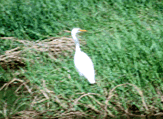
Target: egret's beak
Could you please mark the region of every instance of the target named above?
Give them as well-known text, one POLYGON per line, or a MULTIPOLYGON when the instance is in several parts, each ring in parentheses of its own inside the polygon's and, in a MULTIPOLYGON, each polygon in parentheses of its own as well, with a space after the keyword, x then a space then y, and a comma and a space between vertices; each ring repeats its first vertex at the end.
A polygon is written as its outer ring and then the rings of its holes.
POLYGON ((78 30, 82 32, 87 32, 87 30, 80 30, 82 29, 78 30))

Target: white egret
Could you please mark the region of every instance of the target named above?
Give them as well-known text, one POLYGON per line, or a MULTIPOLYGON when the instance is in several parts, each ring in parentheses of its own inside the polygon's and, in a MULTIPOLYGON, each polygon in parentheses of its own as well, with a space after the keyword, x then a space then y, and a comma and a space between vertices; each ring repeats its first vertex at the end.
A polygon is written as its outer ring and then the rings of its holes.
POLYGON ((89 82, 90 84, 94 84, 95 82, 95 75, 94 66, 92 61, 88 55, 82 51, 81 51, 79 42, 77 36, 76 38, 77 33, 86 31, 87 30, 82 30, 79 28, 73 28, 71 32, 72 38, 74 39, 76 46, 74 58, 74 63, 76 68, 80 75, 80 76, 84 76, 89 82))

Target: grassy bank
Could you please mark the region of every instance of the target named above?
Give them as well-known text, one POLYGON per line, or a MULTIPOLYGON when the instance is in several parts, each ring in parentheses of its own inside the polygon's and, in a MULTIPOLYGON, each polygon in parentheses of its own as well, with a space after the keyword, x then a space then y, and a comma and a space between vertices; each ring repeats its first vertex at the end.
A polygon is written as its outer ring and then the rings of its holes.
MULTIPOLYGON (((152 0, 148 1, 144 0, 129 1, 117 0, 118 1, 106 0, 89 0, 80 2, 76 1, 57 0, 53 1, 49 0, 32 0, 28 1, 24 0, 21 1, 17 0, 1 0, 0 3, 1 8, 0 21, 0 37, 13 37, 33 41, 40 40, 51 37, 61 37, 66 36, 71 37, 70 34, 64 32, 64 30, 70 30, 75 27, 79 27, 88 30, 88 32, 81 35, 81 39, 86 41, 87 45, 82 45, 82 50, 86 52, 92 59, 95 67, 97 84, 93 85, 89 85, 86 79, 79 77, 79 76, 74 67, 73 60, 73 54, 66 56, 59 56, 56 60, 52 59, 45 54, 40 54, 36 55, 29 52, 28 59, 34 60, 34 65, 26 61, 26 67, 21 68, 21 76, 14 75, 16 71, 7 70, 0 69, 0 80, 5 81, 9 81, 15 78, 23 80, 31 80, 29 86, 35 94, 31 93, 25 94, 20 99, 23 103, 16 102, 12 111, 6 107, 6 112, 4 112, 4 108, 0 107, 2 117, 11 116, 23 110, 35 110, 42 115, 46 115, 56 117, 61 114, 73 112, 74 116, 79 110, 80 115, 91 117, 100 115, 101 117, 108 116, 113 117, 124 114, 131 116, 136 115, 154 115, 163 111, 162 99, 163 85, 163 15, 163 2, 158 0, 152 0), (35 103, 31 106, 30 106, 34 99, 36 93, 38 98, 37 102, 43 98, 47 99, 39 103, 35 103), (47 89, 54 93, 47 94, 49 98, 47 98, 40 90, 47 89), (46 88, 43 86, 43 82, 46 82, 46 88), (57 102, 56 97, 60 100, 61 103, 57 102), (39 61, 36 57, 40 57, 39 61), (21 108, 25 105, 26 108, 21 108), (21 107, 20 109, 16 108, 21 107)), ((0 54, 4 54, 5 51, 22 45, 20 43, 10 40, 4 40, 0 39, 0 54)), ((7 104, 5 90, 1 95, 1 105, 7 104)), ((14 93, 14 100, 8 105, 11 105, 16 99, 14 93)))

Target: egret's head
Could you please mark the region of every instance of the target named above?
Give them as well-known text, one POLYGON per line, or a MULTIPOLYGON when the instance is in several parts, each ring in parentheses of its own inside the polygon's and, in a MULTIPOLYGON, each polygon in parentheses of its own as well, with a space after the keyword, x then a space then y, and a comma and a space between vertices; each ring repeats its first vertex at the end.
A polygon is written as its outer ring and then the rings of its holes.
POLYGON ((74 35, 75 35, 80 32, 86 32, 86 30, 83 30, 79 28, 73 28, 71 32, 72 37, 74 35))

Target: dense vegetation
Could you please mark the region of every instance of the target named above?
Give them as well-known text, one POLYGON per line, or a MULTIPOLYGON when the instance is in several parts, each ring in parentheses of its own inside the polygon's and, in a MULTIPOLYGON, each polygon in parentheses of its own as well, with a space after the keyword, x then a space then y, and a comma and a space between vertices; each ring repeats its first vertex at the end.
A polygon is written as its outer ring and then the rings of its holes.
MULTIPOLYGON (((41 40, 51 37, 61 37, 71 35, 63 31, 66 30, 70 30, 75 27, 79 27, 88 30, 88 32, 81 35, 81 39, 86 40, 87 44, 82 46, 82 50, 86 52, 92 59, 95 67, 97 84, 93 85, 89 85, 86 79, 80 77, 74 67, 73 60, 73 54, 70 56, 61 56, 55 61, 51 59, 44 54, 40 54, 41 61, 36 59, 34 55, 29 56, 35 63, 31 65, 28 61, 25 68, 21 68, 22 76, 14 77, 13 72, 15 71, 8 69, 7 71, 0 67, 0 80, 4 82, 9 81, 15 78, 30 80, 30 87, 36 85, 41 88, 43 79, 46 82, 46 87, 55 93, 51 98, 34 105, 30 107, 33 98, 29 94, 25 94, 19 99, 15 94, 12 101, 7 100, 12 91, 5 92, 3 89, 0 94, 0 105, 8 104, 4 113, 4 106, 0 108, 0 113, 1 117, 7 117, 12 116, 22 110, 36 110, 41 113, 42 116, 46 115, 56 117, 60 114, 73 111, 67 109, 69 105, 73 105, 76 100, 83 94, 92 93, 91 97, 85 96, 79 100, 79 105, 76 105, 72 108, 75 115, 79 111, 84 116, 96 116, 100 114, 102 117, 106 116, 117 116, 122 114, 149 115, 154 115, 163 111, 162 98, 161 100, 163 89, 163 26, 163 2, 159 0, 87 0, 80 1, 72 0, 68 1, 66 0, 0 0, 0 37, 15 37, 19 39, 23 39, 32 41, 41 40), (57 96, 66 106, 59 105, 56 100, 52 100, 57 96), (50 104, 50 107, 46 106, 47 102, 50 104), (108 105, 109 106, 104 108, 104 105, 108 105), (110 94, 112 94, 111 98, 109 99, 110 94), (89 104, 89 107, 84 106, 89 104)), ((0 55, 4 54, 5 51, 19 46, 19 43, 9 40, 4 40, 0 39, 0 55)), ((37 92, 38 88, 33 89, 37 92)))

